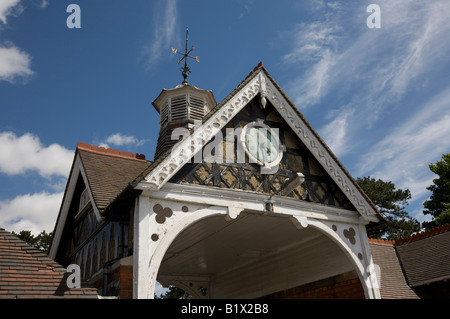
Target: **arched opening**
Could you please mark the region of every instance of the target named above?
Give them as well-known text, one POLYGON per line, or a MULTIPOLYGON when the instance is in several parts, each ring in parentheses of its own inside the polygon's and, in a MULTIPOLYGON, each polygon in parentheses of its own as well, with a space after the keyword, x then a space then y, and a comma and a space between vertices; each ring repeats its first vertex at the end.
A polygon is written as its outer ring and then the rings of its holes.
POLYGON ((157 280, 165 285, 172 284, 186 291, 197 298, 258 298, 272 296, 280 292, 349 273, 355 272, 355 267, 345 252, 336 242, 314 227, 298 229, 286 215, 242 212, 238 217, 230 221, 225 219, 223 215, 215 215, 198 220, 189 225, 180 232, 169 245, 162 258, 157 276, 157 280))

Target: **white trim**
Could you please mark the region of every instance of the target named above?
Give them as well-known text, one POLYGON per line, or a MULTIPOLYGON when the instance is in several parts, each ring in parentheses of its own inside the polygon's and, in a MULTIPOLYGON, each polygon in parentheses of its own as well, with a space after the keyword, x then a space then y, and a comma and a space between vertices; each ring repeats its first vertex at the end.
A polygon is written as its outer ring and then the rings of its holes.
MULTIPOLYGON (((263 214, 282 215, 289 219, 300 229, 310 227, 331 238, 346 255, 356 271, 364 288, 366 298, 376 298, 380 296, 375 274, 372 272, 373 264, 364 227, 357 212, 319 204, 303 202, 284 198, 274 198, 274 212, 265 212, 263 202, 267 195, 221 189, 214 189, 211 193, 211 188, 197 185, 183 185, 168 183, 161 190, 153 192, 145 191, 140 195, 136 204, 135 219, 135 233, 133 262, 135 266, 134 285, 134 298, 153 298, 156 280, 161 262, 174 239, 182 232, 196 222, 205 218, 221 215, 228 220, 236 218, 243 211, 250 214, 263 214), (155 203, 172 208, 173 214, 164 223, 158 223, 155 218, 152 207, 155 203), (151 234, 156 234, 160 237, 154 241, 150 239, 151 234), (345 233, 350 230, 354 231, 351 238, 345 233), (189 208, 189 213, 181 208, 185 205, 189 208), (205 207, 213 202, 214 206, 205 207), (229 197, 234 194, 233 200, 229 197)), ((210 289, 214 285, 210 280, 210 289)), ((181 280, 184 278, 180 277, 175 279, 181 280)))
POLYGON ((345 239, 340 234, 332 230, 328 223, 316 220, 308 219, 307 223, 307 227, 311 227, 322 233, 334 241, 337 245, 347 256, 349 260, 353 265, 355 270, 357 273, 363 287, 366 299, 376 299, 380 298, 380 294, 379 289, 376 283, 376 275, 369 272, 373 267, 372 261, 367 259, 359 260, 356 252, 361 252, 365 256, 370 255, 370 247, 367 251, 366 247, 367 237, 363 238, 359 237, 356 241, 357 245, 349 245, 345 239))
POLYGON ((281 142, 279 136, 276 131, 278 131, 278 128, 273 128, 259 120, 257 120, 247 124, 243 129, 239 137, 239 141, 249 158, 251 163, 256 163, 264 168, 269 174, 274 168, 277 169, 280 162, 283 156, 283 150, 281 146, 281 142), (277 145, 277 150, 278 154, 276 159, 270 162, 263 162, 258 159, 249 149, 246 143, 246 136, 248 131, 252 128, 259 128, 259 127, 263 128, 268 131, 275 140, 277 145))
POLYGON ((134 218, 139 217, 138 225, 139 233, 138 235, 139 241, 134 243, 135 248, 134 265, 139 269, 135 272, 134 283, 134 298, 143 299, 153 299, 155 290, 156 280, 161 262, 167 250, 177 236, 185 229, 194 223, 205 218, 217 215, 225 215, 229 212, 226 207, 211 206, 207 208, 197 210, 189 214, 174 212, 170 225, 164 225, 164 232, 156 243, 150 239, 150 234, 157 233, 159 227, 155 221, 151 220, 150 205, 152 199, 141 195, 139 202, 139 210, 134 218))
POLYGON ((142 283, 147 283, 148 273, 149 268, 148 264, 151 257, 149 249, 151 240, 149 231, 151 226, 150 217, 150 201, 148 197, 138 196, 136 200, 134 216, 134 230, 133 253, 133 298, 149 298, 153 298, 153 294, 149 297, 147 295, 147 288, 142 283))
POLYGON ((180 170, 182 166, 191 160, 191 154, 196 154, 204 146, 205 142, 210 140, 249 102, 259 93, 259 84, 256 77, 245 86, 232 98, 223 105, 214 115, 201 125, 201 129, 194 130, 190 139, 185 139, 175 145, 170 156, 168 156, 143 179, 148 183, 147 188, 154 190, 160 189, 174 174, 180 170))
POLYGON ((377 214, 364 197, 357 189, 354 184, 317 137, 306 124, 292 109, 289 103, 263 72, 259 75, 266 83, 267 92, 261 92, 266 96, 275 107, 283 118, 306 146, 350 201, 366 221, 379 222, 377 214))
MULTIPOLYGON (((70 208, 72 201, 77 182, 78 182, 78 176, 81 174, 84 183, 88 191, 90 203, 93 209, 98 223, 102 218, 94 202, 92 192, 87 181, 86 173, 82 164, 79 153, 78 152, 75 158, 72 171, 69 177, 67 188, 60 210, 55 228, 53 242, 49 254, 49 258, 55 259, 56 255, 67 218, 68 212, 70 208)), ((81 213, 77 211, 77 217, 81 213)), ((82 211, 83 212, 87 211, 84 208, 82 211)), ((85 207, 89 204, 88 202, 85 207)))
POLYGON ((333 157, 307 125, 292 108, 290 104, 263 71, 259 70, 257 74, 205 122, 202 124, 201 128, 193 132, 190 139, 185 139, 178 143, 173 149, 170 156, 168 156, 148 174, 140 184, 141 189, 160 190, 185 164, 191 160, 191 154, 195 154, 210 140, 260 92, 263 99, 267 98, 310 151, 366 221, 378 222, 379 218, 376 212, 359 191, 333 157))
MULTIPOLYGON (((144 191, 142 195, 150 196, 154 199, 172 200, 182 202, 209 205, 213 203, 217 206, 228 207, 232 213, 239 210, 243 210, 261 212, 265 211, 265 203, 270 197, 274 207, 272 214, 278 214, 294 216, 301 216, 324 220, 348 223, 356 225, 360 223, 360 216, 357 212, 340 208, 283 197, 277 196, 272 196, 265 194, 240 190, 233 190, 221 188, 216 188, 200 185, 167 183, 161 190, 152 192, 144 191)), ((139 183, 136 189, 142 189, 139 183)))

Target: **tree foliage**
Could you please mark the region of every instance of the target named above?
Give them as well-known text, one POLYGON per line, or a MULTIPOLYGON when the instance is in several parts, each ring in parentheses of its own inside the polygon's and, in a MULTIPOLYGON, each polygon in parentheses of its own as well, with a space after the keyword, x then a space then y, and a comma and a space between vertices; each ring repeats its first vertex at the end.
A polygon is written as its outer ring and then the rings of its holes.
POLYGON ((442 155, 441 159, 434 164, 433 163, 429 164, 429 169, 439 177, 433 179, 433 184, 426 188, 432 193, 429 199, 424 202, 424 206, 425 210, 422 212, 426 215, 431 215, 432 221, 423 223, 424 227, 428 229, 445 224, 450 223, 450 153, 442 155))
POLYGON ((34 247, 40 250, 46 254, 50 253, 49 252, 49 250, 52 240, 52 233, 47 233, 43 231, 35 237, 29 230, 22 230, 17 234, 13 232, 11 233, 16 236, 20 239, 26 242, 33 247, 34 247))
MULTIPOLYGON (((193 299, 193 297, 182 289, 174 286, 169 286, 168 291, 164 294, 159 295, 159 296, 155 295, 156 300, 157 299, 193 299)), ((207 291, 207 287, 200 286, 199 288, 198 286, 198 291, 204 296, 206 296, 207 291)))
POLYGON ((416 232, 420 231, 420 223, 415 219, 409 216, 405 209, 408 204, 408 200, 411 199, 411 193, 408 189, 404 190, 400 189, 396 189, 395 185, 391 181, 386 182, 380 179, 376 180, 370 177, 357 178, 357 182, 363 190, 377 207, 380 212, 386 220, 378 226, 371 228, 368 232, 369 237, 374 238, 385 238, 392 240, 411 235, 416 232))
POLYGON ((192 297, 183 290, 174 286, 170 286, 169 285, 168 290, 164 295, 162 294, 159 296, 155 296, 157 300, 158 299, 192 299, 192 297))

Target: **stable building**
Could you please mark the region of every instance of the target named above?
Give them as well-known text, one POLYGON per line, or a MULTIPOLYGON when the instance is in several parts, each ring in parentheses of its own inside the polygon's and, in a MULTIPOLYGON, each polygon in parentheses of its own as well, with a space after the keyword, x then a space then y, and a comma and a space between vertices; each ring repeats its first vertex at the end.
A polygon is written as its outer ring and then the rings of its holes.
POLYGON ((177 286, 196 298, 261 298, 306 297, 320 285, 334 288, 332 298, 381 298, 379 281, 366 230, 382 220, 382 215, 260 62, 235 90, 218 104, 212 92, 197 88, 186 81, 172 89, 163 90, 152 104, 160 116, 160 130, 154 161, 147 161, 143 155, 117 151, 82 143, 78 144, 63 200, 55 227, 50 257, 62 265, 77 264, 81 266, 82 281, 98 288, 101 295, 113 295, 122 298, 154 298, 156 283, 177 286))

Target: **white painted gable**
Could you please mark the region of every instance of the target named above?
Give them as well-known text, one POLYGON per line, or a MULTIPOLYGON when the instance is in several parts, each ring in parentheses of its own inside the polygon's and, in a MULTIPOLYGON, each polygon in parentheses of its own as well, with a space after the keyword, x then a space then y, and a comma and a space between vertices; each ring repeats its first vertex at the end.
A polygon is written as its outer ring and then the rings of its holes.
POLYGON ((192 154, 196 154, 207 143, 254 98, 259 94, 262 105, 266 104, 268 99, 297 136, 307 147, 316 159, 355 207, 365 222, 378 222, 381 217, 369 200, 362 192, 352 178, 313 129, 264 68, 261 64, 254 71, 240 86, 212 111, 212 115, 206 118, 199 129, 193 131, 190 139, 184 139, 173 147, 171 154, 162 159, 139 183, 137 188, 145 190, 159 190, 192 158, 192 154))

